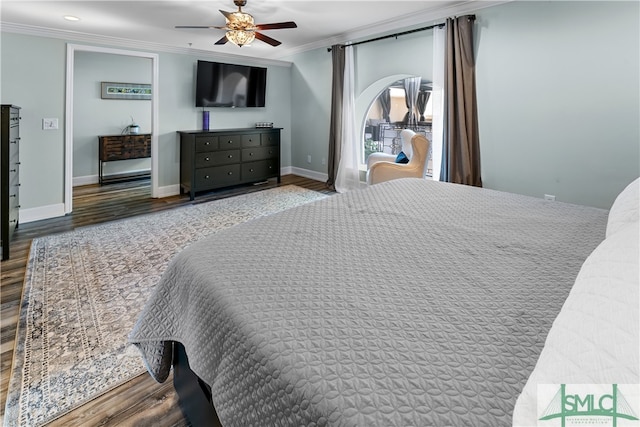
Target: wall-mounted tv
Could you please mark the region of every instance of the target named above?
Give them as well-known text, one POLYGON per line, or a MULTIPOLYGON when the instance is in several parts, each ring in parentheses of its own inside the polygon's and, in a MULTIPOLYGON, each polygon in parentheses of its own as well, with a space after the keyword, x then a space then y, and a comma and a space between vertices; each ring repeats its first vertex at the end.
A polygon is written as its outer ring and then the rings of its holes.
POLYGON ((196 107, 265 107, 266 80, 267 68, 239 65, 198 60, 197 65, 196 88, 196 98, 195 103, 196 107))

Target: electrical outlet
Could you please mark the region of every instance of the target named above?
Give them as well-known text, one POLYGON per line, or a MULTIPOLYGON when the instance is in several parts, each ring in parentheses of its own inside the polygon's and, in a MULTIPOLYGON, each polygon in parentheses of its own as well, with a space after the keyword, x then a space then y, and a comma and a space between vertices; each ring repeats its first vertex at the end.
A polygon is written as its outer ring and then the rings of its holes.
POLYGON ((54 130, 58 129, 58 119, 56 118, 43 118, 42 121, 42 129, 45 130, 54 130))
POLYGON ((307 157, 307 163, 311 163, 311 156, 310 153, 307 157))
POLYGON ((553 195, 545 194, 544 196, 544 200, 551 201, 555 201, 555 195, 553 195))

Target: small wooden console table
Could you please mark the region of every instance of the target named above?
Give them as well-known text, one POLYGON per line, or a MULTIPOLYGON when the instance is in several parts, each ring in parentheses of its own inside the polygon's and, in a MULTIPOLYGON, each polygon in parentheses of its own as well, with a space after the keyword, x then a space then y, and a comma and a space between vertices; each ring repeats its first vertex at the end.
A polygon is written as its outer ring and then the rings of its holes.
POLYGON ((150 172, 122 175, 116 177, 104 178, 103 173, 103 163, 105 162, 143 158, 147 158, 151 157, 151 134, 138 134, 136 135, 119 135, 99 136, 99 182, 101 186, 104 183, 144 178, 150 176, 150 172))

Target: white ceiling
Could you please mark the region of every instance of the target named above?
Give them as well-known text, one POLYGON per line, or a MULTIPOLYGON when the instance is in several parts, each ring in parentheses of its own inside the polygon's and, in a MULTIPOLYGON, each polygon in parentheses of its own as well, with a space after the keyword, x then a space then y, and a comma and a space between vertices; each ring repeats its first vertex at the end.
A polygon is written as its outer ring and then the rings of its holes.
POLYGON ((212 29, 174 29, 175 25, 212 26, 224 26, 225 18, 218 10, 233 11, 238 10, 232 0, 108 1, 0 0, 0 24, 2 31, 32 34, 120 46, 140 47, 158 50, 186 50, 215 52, 225 55, 238 55, 268 59, 277 59, 306 50, 365 38, 403 28, 428 25, 440 22, 445 17, 466 13, 504 1, 470 0, 422 0, 346 0, 340 1, 318 0, 249 0, 242 10, 253 15, 257 24, 294 21, 299 28, 289 29, 265 30, 265 34, 282 42, 280 46, 274 47, 257 40, 250 46, 238 47, 232 44, 214 45, 224 34, 224 30, 212 29), (81 18, 76 23, 64 19, 65 14, 81 18))

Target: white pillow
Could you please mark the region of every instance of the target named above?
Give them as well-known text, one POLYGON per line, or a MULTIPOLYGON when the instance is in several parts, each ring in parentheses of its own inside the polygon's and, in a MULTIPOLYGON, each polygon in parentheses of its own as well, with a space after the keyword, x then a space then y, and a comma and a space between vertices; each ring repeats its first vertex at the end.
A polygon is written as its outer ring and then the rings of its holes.
POLYGON ((639 223, 635 222, 613 234, 599 245, 584 262, 568 297, 553 324, 536 365, 515 405, 513 416, 513 426, 536 426, 547 401, 538 402, 538 385, 546 384, 640 384, 640 309, 640 234, 639 223))
POLYGON ((640 177, 629 184, 615 199, 609 213, 606 231, 606 237, 610 236, 631 223, 637 223, 640 219, 640 177))

